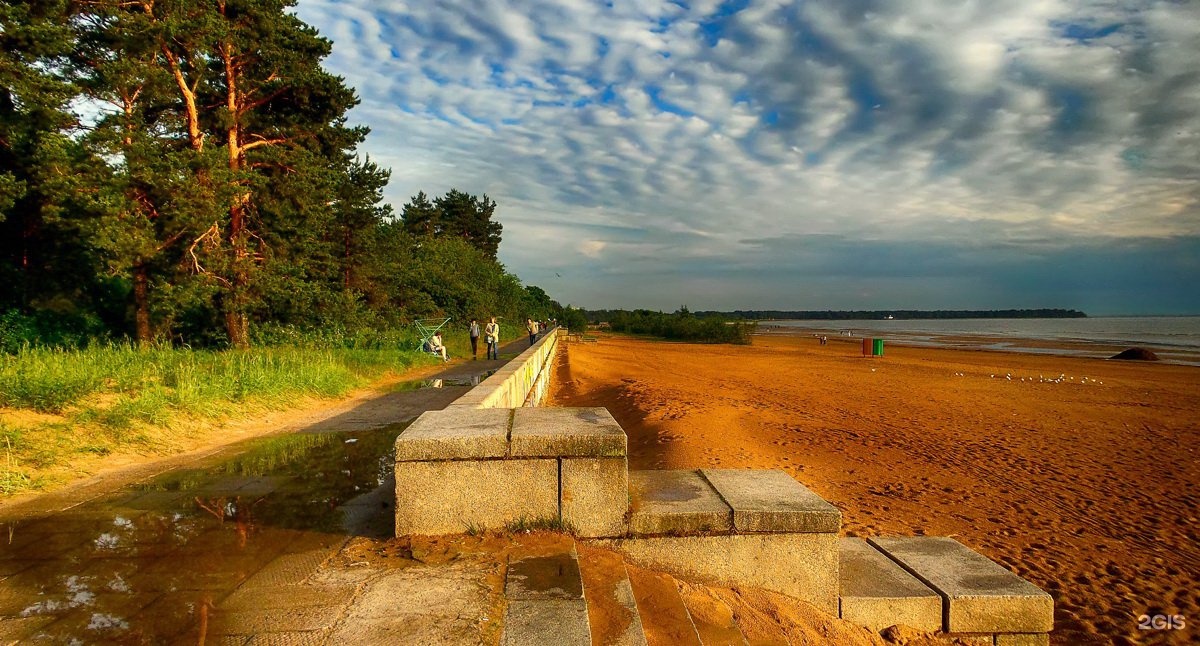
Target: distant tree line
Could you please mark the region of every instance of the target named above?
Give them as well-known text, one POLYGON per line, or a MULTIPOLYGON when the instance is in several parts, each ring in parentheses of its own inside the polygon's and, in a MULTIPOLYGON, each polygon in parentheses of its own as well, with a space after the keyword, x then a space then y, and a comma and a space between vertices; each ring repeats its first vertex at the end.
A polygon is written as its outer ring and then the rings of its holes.
POLYGON ((1066 318, 1086 318, 1086 313, 1071 309, 1008 309, 1006 310, 876 310, 834 311, 830 310, 818 311, 737 310, 730 312, 719 312, 713 311, 697 312, 697 316, 718 316, 746 320, 875 320, 884 319, 890 316, 897 320, 950 319, 1066 318))
POLYGON ((551 318, 557 306, 541 289, 526 288, 496 260, 502 229, 494 217, 496 202, 454 190, 433 200, 418 192, 398 219, 381 197, 391 172, 357 153, 368 129, 347 124, 347 111, 358 102, 353 89, 320 66, 332 45, 292 13, 293 0, 0 0, 0 322, 10 337, 55 342, 98 336, 242 347, 250 344, 255 330, 272 327, 393 326, 418 316, 551 318))
POLYGON ((720 343, 749 344, 751 335, 755 328, 755 324, 741 321, 729 321, 722 317, 709 315, 705 316, 693 315, 686 306, 670 314, 642 309, 630 311, 620 310, 607 310, 606 321, 614 331, 653 336, 674 340, 708 343, 720 343))

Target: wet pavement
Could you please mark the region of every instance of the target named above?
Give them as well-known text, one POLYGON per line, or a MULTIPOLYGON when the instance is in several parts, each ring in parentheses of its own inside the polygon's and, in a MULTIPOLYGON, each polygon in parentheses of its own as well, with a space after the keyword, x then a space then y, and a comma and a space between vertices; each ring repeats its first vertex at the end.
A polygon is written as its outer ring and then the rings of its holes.
POLYGON ((291 643, 312 642, 311 636, 329 637, 334 626, 348 614, 353 596, 364 591, 362 576, 322 566, 355 536, 391 537, 393 451, 394 439, 420 411, 442 408, 502 362, 467 361, 420 385, 405 387, 365 401, 343 413, 291 433, 234 444, 183 465, 101 493, 95 485, 50 495, 0 510, 0 642, 152 644, 249 643, 256 634, 296 634, 291 643))

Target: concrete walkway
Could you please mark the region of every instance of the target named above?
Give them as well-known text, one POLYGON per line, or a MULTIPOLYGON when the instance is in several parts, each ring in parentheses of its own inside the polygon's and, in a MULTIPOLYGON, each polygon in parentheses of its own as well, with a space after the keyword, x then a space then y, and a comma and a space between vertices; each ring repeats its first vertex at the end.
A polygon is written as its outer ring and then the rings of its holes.
POLYGON ((268 436, 132 467, 0 507, 0 642, 241 644, 392 643, 458 644, 486 642, 496 597, 503 566, 492 557, 439 564, 428 558, 429 548, 404 547, 404 553, 380 557, 372 552, 391 544, 394 492, 389 455, 394 437, 421 412, 443 408, 528 345, 522 338, 501 348, 501 361, 460 361, 418 383, 349 402, 268 436))

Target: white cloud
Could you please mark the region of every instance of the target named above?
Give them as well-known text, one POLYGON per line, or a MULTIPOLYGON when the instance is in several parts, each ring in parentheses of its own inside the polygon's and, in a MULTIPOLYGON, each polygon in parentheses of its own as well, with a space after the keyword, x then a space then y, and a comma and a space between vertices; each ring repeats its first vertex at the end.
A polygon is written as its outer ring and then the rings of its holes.
POLYGON ((1200 236, 1200 10, 1192 3, 1103 0, 1029 0, 1009 3, 840 0, 753 2, 734 16, 714 17, 718 2, 630 2, 449 0, 433 3, 378 3, 371 0, 302 0, 297 13, 336 42, 328 66, 357 88, 364 102, 351 115, 374 129, 364 149, 394 172, 387 196, 398 206, 419 190, 437 194, 453 187, 497 198, 506 232, 500 255, 520 276, 537 283, 583 257, 665 277, 635 284, 563 278, 562 286, 612 306, 637 291, 684 289, 691 261, 707 263, 711 270, 755 263, 747 239, 821 234, 902 243, 973 244, 976 229, 940 226, 943 222, 972 223, 1003 239, 1049 238, 1066 247, 1079 239, 1200 236), (592 227, 611 227, 621 232, 613 239, 592 227))

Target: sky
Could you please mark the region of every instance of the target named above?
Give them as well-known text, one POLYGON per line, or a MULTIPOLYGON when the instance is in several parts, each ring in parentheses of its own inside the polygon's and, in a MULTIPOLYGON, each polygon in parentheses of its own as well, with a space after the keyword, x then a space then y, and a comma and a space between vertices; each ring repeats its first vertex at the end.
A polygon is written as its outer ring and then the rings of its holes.
POLYGON ((393 172, 386 196, 397 210, 420 190, 437 196, 453 188, 494 198, 504 231, 499 257, 507 268, 562 302, 590 308, 715 309, 923 309, 1076 308, 1092 314, 1200 314, 1200 3, 1189 0, 816 0, 801 2, 742 0, 436 0, 300 0, 295 12, 335 44, 325 66, 355 87, 361 100, 350 119, 372 129, 361 150, 393 172))

